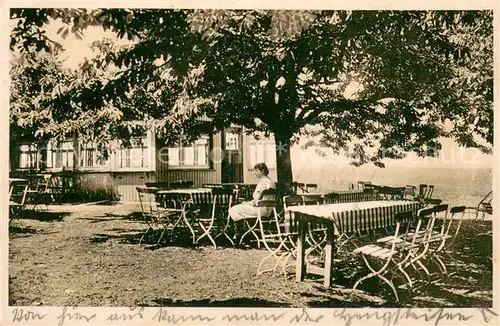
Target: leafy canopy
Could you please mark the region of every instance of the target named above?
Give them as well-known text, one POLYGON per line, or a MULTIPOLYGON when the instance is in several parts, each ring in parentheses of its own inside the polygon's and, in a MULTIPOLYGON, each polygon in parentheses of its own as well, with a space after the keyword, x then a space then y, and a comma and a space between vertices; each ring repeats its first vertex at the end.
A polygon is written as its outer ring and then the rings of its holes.
POLYGON ((178 135, 181 131, 193 137, 200 131, 197 121, 209 118, 215 131, 234 123, 244 125, 249 132, 260 131, 274 135, 279 142, 296 142, 305 135, 319 139, 318 144, 349 155, 355 165, 370 162, 380 165, 383 157, 402 158, 409 150, 421 155, 434 155, 440 148, 438 137, 453 137, 459 144, 489 152, 493 143, 493 40, 492 11, 326 11, 216 10, 174 10, 108 9, 104 10, 18 9, 12 11, 11 17, 20 21, 11 34, 11 47, 27 50, 57 51, 61 48, 37 30, 52 19, 60 19, 68 25, 58 31, 64 35, 71 31, 79 35, 87 26, 101 26, 133 41, 127 48, 101 47, 101 55, 88 63, 88 70, 106 71, 111 64, 117 67, 114 73, 101 77, 93 77, 71 84, 50 102, 52 110, 68 110, 68 103, 74 102, 77 114, 94 113, 105 107, 114 108, 106 115, 110 123, 140 119, 155 127, 165 135, 178 135))

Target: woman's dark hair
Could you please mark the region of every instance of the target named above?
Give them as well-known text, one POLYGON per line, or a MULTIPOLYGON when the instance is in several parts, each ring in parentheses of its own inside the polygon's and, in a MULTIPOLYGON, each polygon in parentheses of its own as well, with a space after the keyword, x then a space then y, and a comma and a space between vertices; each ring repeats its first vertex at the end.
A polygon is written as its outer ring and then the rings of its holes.
POLYGON ((266 176, 269 175, 269 170, 266 164, 264 163, 259 163, 254 166, 254 169, 258 170, 264 173, 266 176))

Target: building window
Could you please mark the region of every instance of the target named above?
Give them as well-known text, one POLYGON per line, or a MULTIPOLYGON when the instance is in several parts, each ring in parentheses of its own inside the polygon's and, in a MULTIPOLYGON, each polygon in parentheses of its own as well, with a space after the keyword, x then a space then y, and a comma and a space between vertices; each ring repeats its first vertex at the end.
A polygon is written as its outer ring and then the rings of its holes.
POLYGON ((251 169, 258 163, 264 163, 270 168, 276 168, 276 157, 275 144, 270 142, 253 142, 249 144, 249 163, 251 169))
POLYGON ((56 167, 57 157, 57 142, 52 140, 47 143, 46 166, 48 168, 54 168, 56 167))
POLYGON ((209 164, 210 142, 208 136, 203 136, 191 144, 185 145, 180 142, 177 144, 168 148, 168 163, 169 167, 202 167, 209 168, 209 164))
POLYGON ((64 141, 50 140, 46 146, 41 146, 38 151, 36 144, 24 144, 20 146, 19 168, 33 168, 66 169, 79 168, 93 170, 109 169, 111 171, 151 171, 155 169, 155 151, 154 134, 149 131, 143 136, 132 138, 130 142, 131 146, 129 147, 122 146, 118 141, 112 143, 107 150, 109 156, 100 151, 94 142, 87 142, 79 141, 76 153, 73 146, 75 139, 69 139, 64 141))
POLYGON ((117 166, 119 169, 130 168, 146 168, 150 167, 150 161, 149 157, 150 151, 148 146, 147 137, 146 136, 142 137, 136 137, 131 140, 131 148, 120 147, 116 152, 116 156, 117 166))
POLYGON ((73 159, 74 148, 73 147, 73 140, 66 140, 62 142, 61 141, 58 151, 59 155, 59 159, 56 162, 56 168, 71 168, 74 166, 73 159))
POLYGON ((236 151, 240 149, 239 146, 239 133, 237 132, 226 132, 225 137, 225 143, 226 141, 225 148, 227 150, 231 150, 236 151))
POLYGON ((19 167, 22 168, 36 168, 37 166, 38 154, 38 150, 36 145, 34 144, 24 144, 20 146, 20 154, 19 167))
POLYGON ((79 144, 80 148, 79 153, 79 167, 84 168, 101 168, 109 165, 109 161, 104 158, 102 154, 97 148, 96 144, 92 142, 85 142, 79 144))

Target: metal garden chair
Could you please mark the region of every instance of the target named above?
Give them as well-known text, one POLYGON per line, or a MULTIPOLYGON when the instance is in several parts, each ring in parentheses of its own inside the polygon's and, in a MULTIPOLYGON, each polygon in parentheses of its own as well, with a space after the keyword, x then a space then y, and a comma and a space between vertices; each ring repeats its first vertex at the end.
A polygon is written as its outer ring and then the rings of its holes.
POLYGON ((194 218, 196 223, 202 231, 202 234, 196 238, 195 243, 197 243, 206 236, 214 246, 217 249, 217 245, 215 239, 211 233, 214 233, 214 228, 222 229, 222 233, 219 233, 216 237, 223 234, 234 244, 229 236, 226 232, 228 224, 230 219, 228 213, 230 207, 232 206, 234 193, 232 189, 228 188, 213 188, 210 193, 193 193, 193 203, 199 205, 200 205, 200 210, 194 218), (210 216, 205 216, 204 209, 209 208, 210 206, 210 216))
MULTIPOLYGON (((257 271, 257 275, 267 272, 276 272, 279 266, 286 279, 287 275, 287 262, 295 253, 295 241, 293 238, 298 234, 292 223, 287 224, 282 222, 276 211, 276 202, 271 200, 259 200, 256 205, 259 208, 264 207, 271 208, 272 210, 270 222, 268 227, 263 226, 266 224, 263 216, 259 212, 257 220, 260 232, 260 240, 264 245, 268 252, 268 255, 263 258, 259 264, 257 271), (266 262, 274 258, 274 263, 271 268, 263 269, 266 262)), ((287 203, 292 204, 291 198, 287 203)))
POLYGON ((139 244, 141 244, 144 238, 149 231, 153 231, 162 228, 163 230, 158 240, 157 244, 159 244, 168 228, 169 228, 173 231, 176 226, 179 222, 180 217, 182 214, 182 210, 177 208, 167 208, 159 206, 157 199, 157 189, 144 187, 137 187, 136 189, 139 195, 141 210, 144 221, 148 224, 148 228, 141 237, 139 244))
MULTIPOLYGON (((245 219, 244 224, 247 229, 247 231, 242 234, 239 241, 239 245, 242 245, 243 241, 247 235, 252 234, 257 243, 259 249, 262 240, 258 234, 259 230, 258 231, 259 225, 259 218, 254 219, 256 220, 245 219)), ((260 219, 264 224, 264 219, 268 219, 273 217, 272 215, 274 214, 278 216, 276 209, 277 204, 276 201, 276 197, 277 193, 276 189, 267 189, 262 192, 262 199, 265 201, 270 201, 274 202, 274 209, 271 213, 271 216, 261 216, 260 219)), ((260 216, 260 210, 258 209, 256 210, 259 211, 260 216)), ((260 206, 263 207, 270 207, 266 206, 260 206)))
POLYGON ((230 233, 230 228, 232 220, 229 214, 229 209, 237 202, 238 196, 238 190, 229 188, 217 188, 212 191, 214 198, 213 208, 216 212, 217 220, 215 220, 219 222, 218 232, 214 239, 223 236, 228 239, 234 247, 234 242, 230 233))
POLYGON ((477 220, 480 214, 481 213, 482 213, 481 220, 485 220, 486 214, 492 215, 493 213, 492 201, 493 197, 493 191, 491 191, 484 197, 483 197, 476 207, 470 207, 476 211, 475 218, 475 220, 477 220))
POLYGON ((25 207, 29 186, 28 182, 14 182, 10 187, 9 194, 10 192, 9 205, 9 225, 14 219, 18 219, 25 207))
MULTIPOLYGON (((323 257, 324 253, 323 246, 326 243, 327 235, 326 233, 327 229, 325 225, 320 223, 313 223, 309 222, 307 227, 308 232, 305 239, 307 243, 310 247, 305 251, 305 258, 308 264, 312 262, 312 261, 317 260, 324 261, 323 257), (317 259, 308 258, 313 254, 318 255, 317 259)), ((324 203, 324 199, 322 195, 305 194, 301 196, 303 201, 303 205, 318 205, 324 203)))
POLYGON ((431 240, 434 244, 434 245, 430 252, 430 258, 434 260, 438 265, 442 274, 442 277, 449 275, 446 265, 443 260, 445 260, 449 263, 453 262, 456 271, 458 266, 458 260, 453 256, 456 249, 454 246, 456 238, 459 233, 463 219, 464 219, 466 208, 465 206, 456 206, 451 208, 442 223, 440 233, 433 233, 431 240), (448 214, 450 218, 447 218, 448 214))
MULTIPOLYGON (((353 287, 354 290, 363 282, 368 279, 375 277, 389 285, 394 294, 397 302, 399 300, 399 296, 393 281, 394 276, 401 274, 411 289, 413 285, 411 279, 405 270, 411 263, 412 252, 419 246, 415 244, 416 234, 420 231, 421 221, 419 216, 415 232, 412 237, 410 234, 410 225, 414 224, 415 220, 413 211, 395 213, 394 218, 396 224, 394 233, 390 241, 385 243, 389 246, 385 246, 378 244, 370 244, 357 248, 352 252, 355 254, 360 254, 370 272, 366 275, 356 281, 353 287), (381 263, 381 267, 375 268, 369 260, 373 260, 381 263), (407 239, 407 241, 401 241, 401 238, 407 239)), ((336 227, 340 230, 344 230, 346 226, 341 215, 336 215, 334 219, 336 227)))

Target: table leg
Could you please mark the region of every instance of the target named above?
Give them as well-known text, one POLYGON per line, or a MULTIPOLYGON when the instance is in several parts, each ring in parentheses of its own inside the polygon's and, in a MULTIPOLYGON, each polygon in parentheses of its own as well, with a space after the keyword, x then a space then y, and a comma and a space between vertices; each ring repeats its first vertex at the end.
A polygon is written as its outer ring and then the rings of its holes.
MULTIPOLYGON (((297 249, 296 272, 296 281, 301 282, 304 277, 306 268, 305 263, 305 236, 307 225, 306 221, 299 220, 298 225, 299 231, 297 243, 297 249)), ((295 212, 292 212, 293 216, 291 216, 294 221, 295 219, 295 212)))
POLYGON ((332 269, 333 255, 334 235, 333 222, 329 221, 326 223, 327 228, 325 253, 324 276, 324 285, 327 289, 331 287, 332 279, 332 269))

